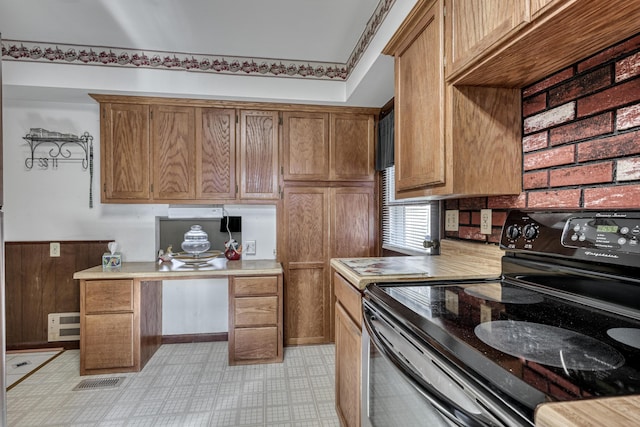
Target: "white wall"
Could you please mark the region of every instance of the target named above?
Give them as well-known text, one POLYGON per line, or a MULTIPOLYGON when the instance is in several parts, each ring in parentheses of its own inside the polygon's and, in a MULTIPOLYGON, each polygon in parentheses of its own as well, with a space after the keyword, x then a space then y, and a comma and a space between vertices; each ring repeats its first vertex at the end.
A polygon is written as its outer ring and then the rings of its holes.
MULTIPOLYGON (((124 262, 153 261, 157 252, 155 237, 155 216, 167 216, 168 205, 100 204, 100 161, 99 106, 87 96, 87 103, 63 103, 4 99, 4 225, 6 241, 116 240, 120 243, 124 262), (90 170, 83 170, 80 163, 60 163, 57 169, 42 169, 36 165, 29 171, 25 165, 25 159, 30 156, 30 149, 23 137, 33 128, 39 127, 58 132, 80 134, 87 131, 94 137, 94 175, 93 179, 94 207, 89 209, 90 170)), ((163 310, 163 334, 176 334, 218 332, 227 331, 227 280, 165 282, 163 286, 164 299, 163 310)), ((257 254, 253 256, 245 255, 243 259, 274 259, 276 244, 276 206, 259 205, 226 205, 226 209, 230 215, 242 216, 243 240, 256 240, 257 254)))

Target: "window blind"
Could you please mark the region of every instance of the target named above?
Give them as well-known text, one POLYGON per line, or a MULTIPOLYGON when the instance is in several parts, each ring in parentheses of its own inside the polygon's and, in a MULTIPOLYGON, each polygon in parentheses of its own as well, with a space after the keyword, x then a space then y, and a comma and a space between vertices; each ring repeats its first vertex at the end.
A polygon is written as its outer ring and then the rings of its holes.
MULTIPOLYGON (((382 214, 382 230, 383 248, 403 253, 424 255, 430 253, 423 245, 424 238, 431 235, 432 206, 430 202, 415 203, 398 201, 395 200, 395 167, 391 166, 385 169, 382 174, 383 203, 382 214)), ((437 227, 437 223, 432 226, 437 227)))

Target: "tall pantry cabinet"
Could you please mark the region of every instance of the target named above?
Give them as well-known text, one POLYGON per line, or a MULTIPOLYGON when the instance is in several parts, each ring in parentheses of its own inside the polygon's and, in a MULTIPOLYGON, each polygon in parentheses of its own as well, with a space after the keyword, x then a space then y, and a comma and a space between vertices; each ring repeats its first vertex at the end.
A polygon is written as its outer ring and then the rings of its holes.
POLYGON ((285 284, 284 345, 328 343, 334 341, 334 292, 330 275, 329 259, 339 257, 364 257, 377 255, 377 202, 373 152, 375 139, 374 134, 375 112, 370 109, 339 110, 333 111, 301 111, 283 114, 282 137, 282 172, 284 185, 278 235, 278 257, 283 266, 285 284))

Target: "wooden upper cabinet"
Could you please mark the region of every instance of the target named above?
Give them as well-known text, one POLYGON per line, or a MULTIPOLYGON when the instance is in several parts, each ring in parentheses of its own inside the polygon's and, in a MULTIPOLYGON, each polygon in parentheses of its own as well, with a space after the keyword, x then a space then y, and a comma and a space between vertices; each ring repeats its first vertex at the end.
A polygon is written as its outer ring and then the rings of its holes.
POLYGON ((330 130, 331 150, 331 170, 330 176, 332 180, 370 181, 374 179, 375 170, 374 165, 374 145, 375 141, 374 130, 374 119, 372 115, 360 114, 348 114, 332 113, 330 130))
POLYGON ((150 186, 149 113, 149 105, 102 103, 101 108, 101 179, 103 187, 102 198, 104 202, 113 201, 150 200, 150 186))
POLYGON ((447 31, 451 33, 452 44, 447 48, 447 79, 457 85, 521 88, 528 86, 608 47, 638 33, 638 17, 640 13, 640 3, 626 0, 592 1, 568 0, 529 0, 513 1, 449 0, 447 4, 447 31), (478 22, 474 15, 482 18, 469 39, 460 37, 463 27, 459 27, 465 22, 478 22), (474 12, 470 11, 471 6, 478 8, 478 4, 487 6, 474 12))
POLYGON ((443 46, 443 1, 424 1, 417 4, 391 40, 383 53, 395 55, 395 169, 396 199, 420 197, 435 199, 521 193, 521 94, 519 89, 464 86, 455 86, 444 81, 443 46))
POLYGON ((329 180, 329 113, 304 112, 283 112, 283 149, 283 180, 329 180))
POLYGON ((183 203, 272 202, 280 199, 282 181, 374 181, 375 109, 355 107, 321 107, 165 98, 138 97, 92 94, 101 106, 101 175, 103 186, 102 202, 121 203, 183 203))
POLYGON ((236 109, 196 108, 196 151, 195 155, 196 163, 196 199, 235 199, 236 189, 236 109))
POLYGON ((396 191, 411 190, 445 183, 444 96, 443 32, 443 10, 442 1, 436 2, 423 2, 416 6, 386 47, 384 53, 393 55, 395 59, 395 136, 394 141, 395 163, 395 179, 396 191))
MULTIPOLYGON (((520 28, 529 22, 529 1, 499 0, 446 0, 446 7, 447 49, 446 53, 447 65, 447 76, 454 74, 479 55, 490 51, 494 45, 514 33, 520 28)), ((532 0, 532 2, 540 3, 540 8, 546 0, 532 0)))
POLYGON ((373 181, 375 172, 374 167, 374 118, 373 114, 304 112, 284 112, 283 117, 283 180, 288 181, 373 181))
POLYGON ((240 185, 239 198, 244 199, 277 199, 279 195, 278 167, 279 163, 278 154, 278 112, 274 111, 242 110, 240 114, 240 145, 239 149, 240 163, 240 185))
POLYGON ((153 200, 166 200, 195 199, 195 112, 193 107, 155 105, 151 107, 152 113, 153 173, 153 200))

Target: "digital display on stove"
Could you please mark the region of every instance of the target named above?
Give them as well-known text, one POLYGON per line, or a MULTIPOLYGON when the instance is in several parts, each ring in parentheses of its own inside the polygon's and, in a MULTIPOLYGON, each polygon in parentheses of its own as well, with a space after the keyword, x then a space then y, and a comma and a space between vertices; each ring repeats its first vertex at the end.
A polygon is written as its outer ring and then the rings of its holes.
POLYGON ((604 225, 600 224, 596 226, 596 228, 597 232, 610 233, 615 233, 618 231, 619 227, 616 225, 604 225))

